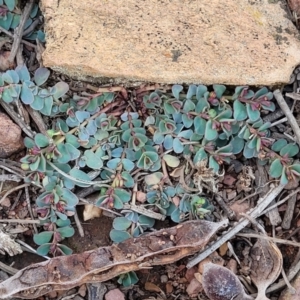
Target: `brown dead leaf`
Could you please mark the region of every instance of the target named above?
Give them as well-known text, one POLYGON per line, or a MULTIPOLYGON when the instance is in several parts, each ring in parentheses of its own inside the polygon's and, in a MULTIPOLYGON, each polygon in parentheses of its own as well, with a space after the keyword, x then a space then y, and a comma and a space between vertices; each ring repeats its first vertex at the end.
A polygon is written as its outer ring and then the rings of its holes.
POLYGON ((258 239, 254 246, 250 249, 250 256, 252 260, 250 277, 253 282, 256 286, 258 290, 258 294, 256 299, 260 300, 264 300, 268 299, 265 294, 267 289, 278 277, 281 271, 283 262, 282 255, 276 244, 272 242, 265 239, 258 239))
POLYGON ((86 221, 94 218, 99 217, 102 215, 102 209, 91 204, 87 204, 84 206, 83 217, 84 221, 86 221))
POLYGON ((185 277, 189 283, 190 282, 191 282, 194 277, 194 275, 197 271, 197 266, 196 268, 195 266, 191 268, 186 270, 185 277))
POLYGON ((155 284, 151 282, 146 282, 145 285, 144 289, 151 292, 155 292, 159 293, 163 291, 155 284))

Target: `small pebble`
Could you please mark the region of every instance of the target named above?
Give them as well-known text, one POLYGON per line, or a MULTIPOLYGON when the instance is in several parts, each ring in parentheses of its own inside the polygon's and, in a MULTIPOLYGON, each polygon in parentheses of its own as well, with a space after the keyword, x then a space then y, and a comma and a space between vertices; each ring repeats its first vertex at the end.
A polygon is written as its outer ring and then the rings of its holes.
POLYGON ((123 293, 118 289, 112 289, 114 290, 110 290, 105 296, 105 300, 125 300, 125 297, 123 293))
POLYGON ((190 283, 187 288, 186 291, 190 297, 196 297, 203 289, 202 285, 198 280, 194 278, 190 283))
POLYGON ((168 276, 166 275, 162 275, 160 279, 161 281, 161 283, 167 283, 168 281, 168 276))

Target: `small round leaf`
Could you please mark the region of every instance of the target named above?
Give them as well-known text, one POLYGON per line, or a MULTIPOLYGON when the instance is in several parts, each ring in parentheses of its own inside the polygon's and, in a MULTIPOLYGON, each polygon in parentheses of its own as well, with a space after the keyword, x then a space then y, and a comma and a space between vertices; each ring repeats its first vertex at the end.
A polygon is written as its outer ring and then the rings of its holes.
POLYGON ((113 224, 113 228, 117 230, 124 230, 124 231, 128 229, 131 225, 131 221, 126 218, 127 217, 118 217, 114 219, 113 224))
POLYGON ((169 167, 173 167, 174 168, 178 166, 179 166, 180 162, 180 160, 178 159, 179 158, 174 156, 167 154, 163 156, 163 158, 166 163, 169 167))
POLYGON ((124 231, 123 231, 112 229, 110 232, 110 238, 113 242, 118 243, 122 242, 130 238, 131 238, 131 236, 128 232, 124 231))
POLYGON ((43 68, 38 68, 35 72, 34 76, 34 80, 37 85, 40 86, 46 82, 49 77, 50 73, 50 72, 47 68, 41 67, 43 68))
POLYGON ((34 241, 37 245, 42 245, 49 242, 51 239, 53 235, 53 231, 45 231, 34 235, 33 237, 34 241))

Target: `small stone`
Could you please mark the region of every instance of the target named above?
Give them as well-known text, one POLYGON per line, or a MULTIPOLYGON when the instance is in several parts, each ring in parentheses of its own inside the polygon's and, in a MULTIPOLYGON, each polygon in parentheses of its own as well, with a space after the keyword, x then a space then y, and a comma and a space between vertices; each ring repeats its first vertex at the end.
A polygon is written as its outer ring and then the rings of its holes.
POLYGON ((84 208, 83 215, 84 222, 85 221, 92 219, 97 218, 101 216, 103 211, 102 209, 91 204, 86 204, 84 208))
POLYGON ((10 199, 6 197, 5 199, 1 199, 1 206, 6 207, 10 207, 11 205, 10 199))
POLYGON ((105 295, 105 300, 125 300, 125 297, 123 293, 118 289, 114 289, 110 291, 105 295))
POLYGON ((168 276, 166 275, 161 275, 160 279, 161 281, 161 283, 167 283, 168 281, 168 276))
POLYGON ((188 268, 185 274, 185 278, 186 278, 188 282, 191 282, 194 277, 194 275, 197 271, 197 267, 193 267, 189 269, 188 268))
POLYGON ((24 149, 23 139, 21 135, 21 131, 20 127, 13 122, 6 114, 2 113, 0 113, 0 137, 1 135, 0 144, 0 158, 6 158, 19 151, 23 149, 24 149))
POLYGON ((197 279, 202 285, 202 275, 199 273, 197 271, 194 275, 196 280, 197 279))
POLYGON ((192 280, 187 287, 186 291, 191 298, 195 297, 203 290, 203 286, 202 285, 198 280, 194 278, 193 280, 192 278, 192 280))
POLYGON ((172 198, 172 201, 176 207, 179 207, 180 201, 181 199, 177 196, 176 196, 172 198))
POLYGON ((146 193, 139 191, 137 191, 137 193, 136 200, 140 202, 140 203, 144 203, 146 200, 146 193))
POLYGON ((171 282, 167 282, 166 285, 166 292, 167 294, 171 294, 173 291, 173 287, 171 282))
POLYGON ((225 243, 221 245, 219 249, 219 252, 220 256, 224 256, 227 252, 228 248, 227 243, 225 243))
POLYGON ((237 261, 233 259, 230 259, 226 266, 229 270, 230 270, 235 274, 237 274, 237 261))
POLYGON ((52 291, 50 292, 46 295, 50 298, 54 298, 57 299, 57 297, 58 293, 56 291, 52 291))
POLYGON ((83 297, 85 297, 87 288, 85 284, 81 285, 78 291, 78 294, 83 297))
POLYGON ((237 195, 237 191, 235 190, 227 190, 227 200, 229 201, 234 199, 237 195))
POLYGON ((178 283, 183 284, 187 283, 188 282, 186 278, 185 277, 181 277, 178 279, 178 283))

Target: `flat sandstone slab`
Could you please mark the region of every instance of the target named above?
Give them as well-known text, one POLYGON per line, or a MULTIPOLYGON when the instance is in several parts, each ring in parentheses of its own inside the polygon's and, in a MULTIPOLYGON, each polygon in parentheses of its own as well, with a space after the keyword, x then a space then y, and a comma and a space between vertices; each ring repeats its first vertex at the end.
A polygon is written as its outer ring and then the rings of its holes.
POLYGON ((47 46, 43 56, 45 66, 79 79, 96 78, 113 78, 116 82, 129 81, 149 81, 161 83, 197 83, 208 84, 219 83, 237 85, 247 84, 254 85, 270 85, 287 83, 295 66, 300 63, 300 44, 299 33, 288 18, 281 1, 273 0, 116 0, 87 0, 83 1, 61 0, 41 0, 41 6, 45 17, 46 27, 47 46))

